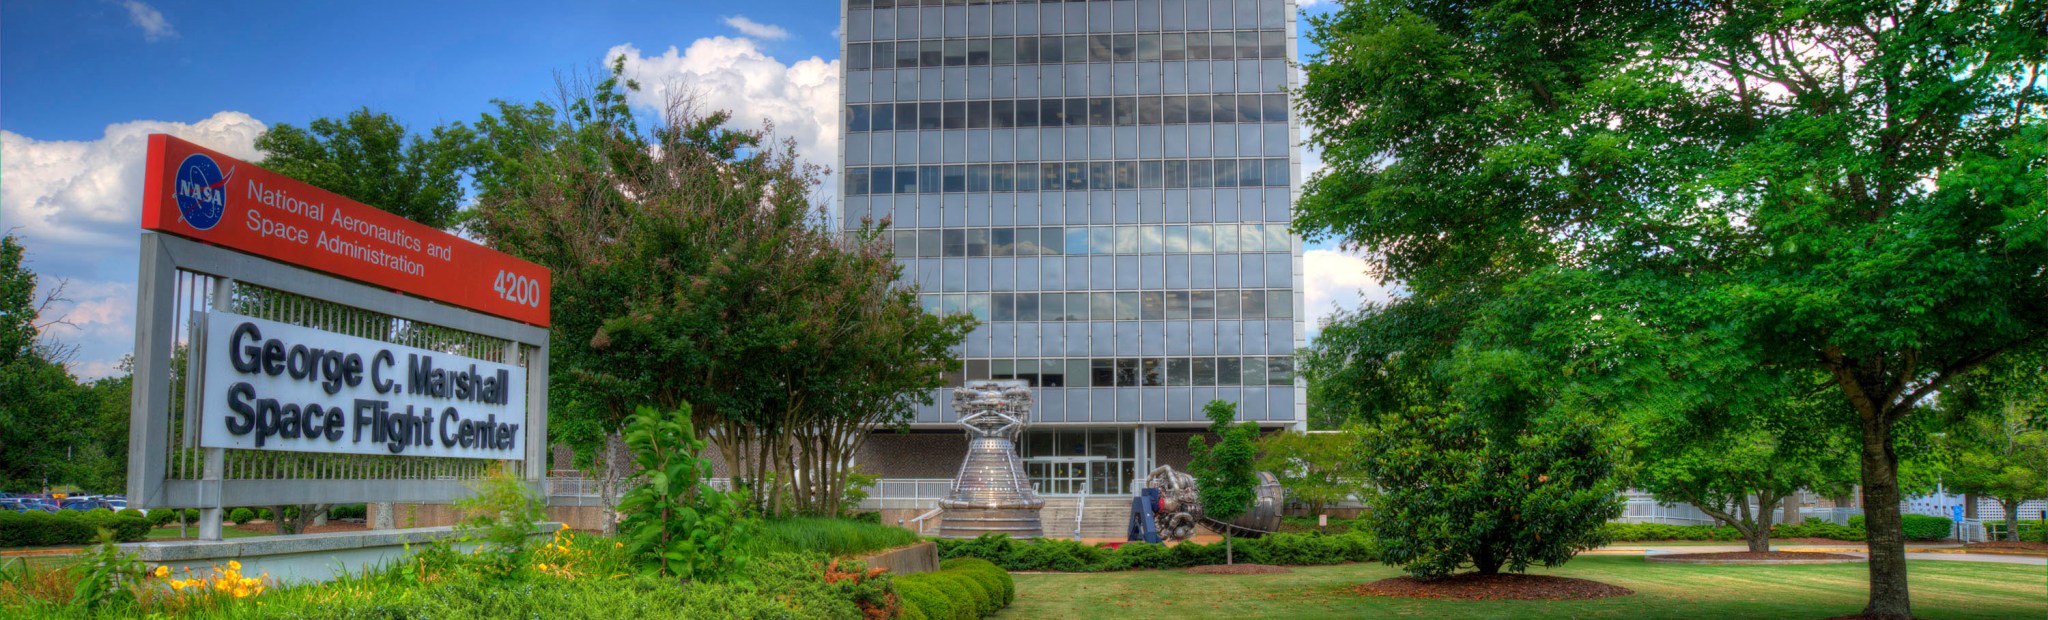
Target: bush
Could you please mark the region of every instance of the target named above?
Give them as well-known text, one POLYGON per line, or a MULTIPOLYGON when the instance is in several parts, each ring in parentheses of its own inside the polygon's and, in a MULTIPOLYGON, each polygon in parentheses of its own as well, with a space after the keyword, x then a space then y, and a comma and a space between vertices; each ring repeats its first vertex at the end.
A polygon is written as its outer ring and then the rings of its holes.
POLYGON ((973 620, 995 613, 1014 601, 1014 584, 1009 575, 995 564, 984 560, 967 558, 947 560, 940 571, 896 577, 893 585, 903 604, 903 618, 922 617, 932 620, 973 620))
POLYGON ((228 513, 226 520, 238 525, 245 524, 256 519, 256 513, 248 508, 244 507, 237 507, 228 513))
POLYGON ((147 518, 153 526, 160 527, 168 525, 177 521, 178 517, 183 511, 175 509, 153 509, 147 514, 147 518))
MULTIPOLYGON (((979 558, 1007 571, 1088 572, 1176 568, 1223 563, 1226 545, 1183 543, 1171 547, 1145 543, 1127 543, 1116 549, 1086 546, 1069 540, 1049 539, 1018 541, 996 533, 968 540, 937 540, 939 555, 949 560, 960 558, 979 558)), ((1363 531, 1338 535, 1282 533, 1237 541, 1236 546, 1240 561, 1284 565, 1321 565, 1375 560, 1376 553, 1369 537, 1363 531)))
POLYGON ((345 504, 333 506, 328 510, 329 518, 337 520, 346 519, 367 519, 367 504, 345 504))
POLYGON ((1866 537, 1860 516, 1850 519, 1851 525, 1838 525, 1816 518, 1808 518, 1801 524, 1783 524, 1773 525, 1772 538, 1822 538, 1834 540, 1855 541, 1864 541, 1866 537))
POLYGON ((188 508, 183 510, 185 519, 188 523, 195 523, 200 519, 201 511, 195 508, 188 508))
POLYGON ((116 514, 146 519, 148 518, 144 512, 138 509, 132 508, 125 508, 118 511, 116 514))
POLYGON ((914 579, 915 575, 896 578, 893 585, 903 607, 903 618, 922 617, 932 620, 951 620, 961 617, 950 597, 937 587, 929 584, 922 580, 914 579))
POLYGON ((54 514, 37 511, 19 513, 0 511, 0 547, 90 544, 98 540, 98 529, 108 529, 117 541, 132 542, 144 539, 152 526, 145 517, 119 514, 108 511, 89 512, 63 511, 54 514))
POLYGON ((762 529, 752 542, 749 552, 759 555, 780 552, 818 552, 833 556, 848 556, 913 544, 919 541, 917 534, 902 528, 858 521, 851 519, 803 517, 774 519, 762 522, 762 529))
POLYGON ((1737 540, 1742 537, 1733 527, 1725 526, 1693 525, 1673 525, 1653 523, 1609 523, 1602 527, 1610 539, 1616 541, 1727 541, 1737 540))
POLYGON ((1915 514, 1902 514, 1904 536, 1907 540, 1922 541, 1937 541, 1949 538, 1953 531, 1954 522, 1948 518, 1936 516, 1915 514))

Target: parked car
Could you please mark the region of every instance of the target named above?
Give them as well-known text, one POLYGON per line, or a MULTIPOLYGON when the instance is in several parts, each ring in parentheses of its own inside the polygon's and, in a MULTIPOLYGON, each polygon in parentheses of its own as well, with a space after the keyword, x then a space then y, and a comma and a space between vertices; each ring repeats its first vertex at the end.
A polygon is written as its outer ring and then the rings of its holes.
POLYGON ((93 499, 67 499, 59 506, 64 510, 87 511, 101 508, 114 509, 109 503, 103 500, 93 499))

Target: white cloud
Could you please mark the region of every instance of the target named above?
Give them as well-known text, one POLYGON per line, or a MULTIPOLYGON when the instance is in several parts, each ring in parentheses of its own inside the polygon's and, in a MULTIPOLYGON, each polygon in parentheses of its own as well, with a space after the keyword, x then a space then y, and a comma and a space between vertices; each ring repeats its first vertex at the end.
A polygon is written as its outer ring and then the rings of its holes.
POLYGON ((134 24, 142 29, 147 41, 152 42, 175 37, 177 34, 174 28, 159 10, 137 0, 124 0, 121 5, 128 10, 130 19, 134 24))
POLYGON ((786 38, 790 35, 784 28, 775 25, 756 22, 744 16, 731 16, 723 19, 726 24, 746 36, 764 39, 777 40, 786 38))
POLYGON ((660 55, 647 56, 631 44, 615 46, 606 53, 606 62, 624 55, 626 76, 638 81, 643 89, 628 96, 630 103, 656 110, 673 94, 694 95, 702 108, 732 111, 736 127, 758 127, 764 121, 771 122, 778 138, 794 138, 800 156, 810 163, 836 167, 840 115, 838 62, 814 57, 787 64, 763 52, 755 41, 743 38, 713 37, 696 40, 684 51, 672 46, 660 55))
POLYGON ((1370 266, 1369 260, 1358 254, 1328 249, 1312 249, 1304 252, 1304 287, 1307 328, 1312 336, 1321 331, 1321 321, 1340 310, 1356 310, 1367 301, 1385 303, 1402 291, 1399 285, 1383 282, 1368 273, 1370 266))
POLYGON ((9 233, 20 235, 29 252, 29 264, 46 288, 67 280, 65 295, 73 303, 53 310, 74 326, 54 328, 49 335, 78 348, 72 371, 89 378, 110 373, 121 356, 132 351, 134 290, 148 134, 161 133, 174 135, 242 159, 260 158, 252 143, 267 127, 261 122, 241 112, 221 112, 198 122, 136 121, 109 125, 99 139, 87 141, 44 141, 0 130, 0 201, 0 219, 9 233))

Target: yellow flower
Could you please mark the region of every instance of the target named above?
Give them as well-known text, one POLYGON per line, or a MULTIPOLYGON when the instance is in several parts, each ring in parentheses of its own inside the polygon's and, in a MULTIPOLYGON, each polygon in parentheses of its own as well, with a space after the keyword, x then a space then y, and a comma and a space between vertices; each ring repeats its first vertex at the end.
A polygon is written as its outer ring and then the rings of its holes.
POLYGON ((570 529, 570 525, 566 523, 562 523, 559 530, 566 531, 570 529))
POLYGON ((546 571, 549 568, 547 564, 543 563, 537 565, 537 568, 542 571, 546 571))
POLYGON ((167 576, 170 572, 170 568, 166 565, 159 565, 153 573, 154 576, 159 578, 167 576))
POLYGON ((235 571, 239 571, 242 569, 242 565, 237 561, 231 560, 228 564, 229 569, 235 571))
POLYGON ((245 588, 237 588, 233 590, 233 595, 238 598, 245 598, 249 595, 249 591, 245 588))
POLYGON ((615 548, 623 548, 623 543, 621 542, 615 542, 615 548))

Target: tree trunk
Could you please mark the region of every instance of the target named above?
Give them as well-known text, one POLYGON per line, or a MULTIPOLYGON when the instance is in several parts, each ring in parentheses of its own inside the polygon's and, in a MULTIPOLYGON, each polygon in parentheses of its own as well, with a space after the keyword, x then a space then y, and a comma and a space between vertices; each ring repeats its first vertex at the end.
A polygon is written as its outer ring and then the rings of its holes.
POLYGON ((2005 539, 2011 541, 2020 541, 2018 528, 2019 520, 2018 510, 2021 502, 2020 499, 1996 498, 2003 509, 2006 534, 2005 539))
POLYGON ((1911 618, 1910 602, 1903 542, 1900 489, 1897 477, 1897 461, 1891 434, 1891 425, 1882 411, 1864 413, 1862 421, 1862 444, 1861 467, 1869 560, 1869 599, 1863 614, 1870 618, 1911 618))
POLYGON ((1757 495, 1758 507, 1758 513, 1748 540, 1750 552, 1770 552, 1770 536, 1773 519, 1772 514, 1782 498, 1771 498, 1766 491, 1759 491, 1757 495))
POLYGON ((1230 533, 1226 530, 1224 534, 1226 541, 1226 565, 1234 564, 1234 557, 1233 538, 1230 533))

